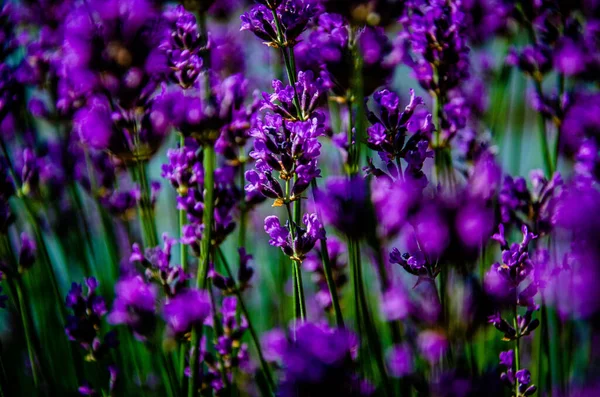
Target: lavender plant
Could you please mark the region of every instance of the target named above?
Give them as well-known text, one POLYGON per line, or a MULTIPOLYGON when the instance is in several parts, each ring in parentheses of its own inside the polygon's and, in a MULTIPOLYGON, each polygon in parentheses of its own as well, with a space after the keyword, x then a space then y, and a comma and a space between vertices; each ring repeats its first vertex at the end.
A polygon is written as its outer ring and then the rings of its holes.
POLYGON ((177 396, 470 396, 597 396, 600 295, 595 283, 600 274, 598 67, 600 56, 597 40, 600 10, 596 2, 477 0, 255 0, 185 0, 180 3, 156 0, 11 0, 0 6, 0 395, 177 396))

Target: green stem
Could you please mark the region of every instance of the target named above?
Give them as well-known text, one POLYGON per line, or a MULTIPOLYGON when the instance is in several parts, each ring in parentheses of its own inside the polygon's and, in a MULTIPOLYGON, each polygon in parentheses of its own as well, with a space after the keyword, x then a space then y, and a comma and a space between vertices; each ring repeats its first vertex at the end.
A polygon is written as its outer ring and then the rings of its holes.
POLYGON ((394 395, 391 384, 388 377, 383 356, 381 343, 374 324, 373 319, 370 314, 363 281, 360 247, 359 242, 349 238, 349 248, 350 260, 355 275, 354 286, 358 301, 358 308, 364 324, 364 328, 367 335, 368 345, 371 350, 370 353, 374 355, 376 365, 379 372, 386 395, 390 397, 394 395))
MULTIPOLYGON (((179 363, 178 370, 179 382, 180 390, 185 390, 186 378, 184 374, 185 370, 185 360, 188 349, 188 344, 184 341, 180 343, 179 356, 179 363)), ((183 271, 186 272, 187 270, 187 246, 180 241, 180 260, 183 271)), ((179 212, 178 222, 180 239, 183 238, 183 228, 186 223, 186 211, 182 209, 179 212)), ((185 137, 182 135, 180 135, 179 140, 179 146, 180 150, 183 150, 185 143, 185 137)))
MULTIPOLYGON (((203 216, 204 230, 201 243, 201 253, 200 264, 197 275, 196 283, 196 287, 204 289, 206 288, 207 277, 211 246, 212 236, 212 226, 214 219, 214 173, 216 165, 216 154, 213 145, 205 145, 203 152, 204 157, 203 162, 205 175, 204 178, 204 202, 205 206, 203 216)), ((188 394, 189 397, 195 397, 198 386, 198 357, 200 336, 202 332, 202 327, 196 325, 192 331, 192 337, 191 341, 192 351, 191 362, 190 366, 191 370, 191 378, 189 383, 188 394)))
MULTIPOLYGON (((211 303, 211 307, 213 323, 213 329, 215 333, 215 343, 223 334, 223 329, 220 317, 217 311, 217 307, 212 284, 212 280, 208 280, 208 287, 207 289, 209 293, 211 303)), ((223 358, 221 354, 216 354, 221 368, 220 374, 225 390, 229 389, 231 391, 228 377, 227 377, 225 365, 223 358)))
POLYGON ((39 375, 34 351, 31 326, 31 321, 29 317, 29 312, 25 300, 23 289, 22 281, 20 277, 16 277, 15 288, 17 295, 18 304, 22 322, 28 352, 28 356, 30 361, 34 385, 36 391, 39 390, 39 375))
POLYGON ((299 310, 299 318, 304 322, 306 319, 306 308, 304 292, 301 272, 300 268, 300 264, 298 261, 294 261, 293 263, 296 279, 296 286, 298 290, 299 310))
POLYGON ((277 37, 283 58, 289 83, 293 87, 294 95, 293 101, 299 119, 304 119, 304 115, 302 113, 298 96, 295 84, 296 84, 296 75, 295 58, 293 50, 285 41, 280 19, 275 9, 272 9, 272 13, 276 27, 277 33, 277 37))
POLYGON ((518 316, 517 307, 515 304, 514 309, 514 320, 513 325, 517 333, 515 340, 515 397, 519 397, 519 382, 516 377, 516 373, 520 370, 520 336, 518 328, 518 316))
POLYGON ((268 384, 271 391, 273 391, 275 386, 269 366, 265 358, 260 344, 260 340, 251 320, 249 312, 245 304, 243 297, 234 277, 230 267, 220 247, 217 252, 229 278, 234 282, 233 288, 241 309, 246 319, 249 331, 255 346, 264 376, 268 384))
POLYGON ((137 161, 138 171, 138 181, 140 185, 141 195, 139 206, 138 205, 140 219, 143 235, 144 245, 146 248, 158 246, 158 238, 155 225, 152 205, 150 195, 149 181, 148 180, 146 170, 146 163, 142 161, 137 161))
POLYGON ((61 316, 61 320, 65 323, 67 316, 66 310, 63 304, 62 305, 63 300, 52 264, 48 250, 43 237, 39 223, 31 206, 27 197, 22 197, 25 206, 28 217, 29 216, 31 225, 34 233, 38 249, 41 254, 41 259, 44 264, 50 280, 51 287, 55 296, 55 298, 58 303, 61 316))
MULTIPOLYGON (((546 129, 546 122, 545 118, 542 113, 538 113, 538 129, 540 140, 542 154, 543 160, 544 171, 547 178, 550 178, 554 172, 554 164, 551 157, 548 141, 546 129)), ((543 94, 541 84, 541 82, 534 80, 535 89, 537 94, 540 98, 543 98, 543 94)))
MULTIPOLYGON (((557 136, 555 141, 554 156, 553 168, 555 171, 558 167, 559 155, 561 140, 560 142, 561 134, 561 125, 557 125, 557 136)), ((565 89, 565 76, 563 73, 559 73, 558 78, 558 92, 559 104, 562 105, 562 99, 564 95, 565 89)), ((561 106, 560 111, 561 118, 564 111, 561 106)))

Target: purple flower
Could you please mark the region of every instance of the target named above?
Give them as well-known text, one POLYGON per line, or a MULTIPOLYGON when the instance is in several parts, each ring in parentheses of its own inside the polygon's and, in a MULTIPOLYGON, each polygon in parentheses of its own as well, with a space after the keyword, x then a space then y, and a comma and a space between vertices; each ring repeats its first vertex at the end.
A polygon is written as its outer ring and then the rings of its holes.
POLYGON ((469 49, 466 44, 467 37, 466 32, 467 26, 464 13, 461 9, 461 3, 448 4, 443 0, 430 0, 422 2, 418 2, 408 7, 401 21, 405 28, 399 35, 397 45, 403 61, 413 69, 414 76, 425 90, 433 92, 447 93, 469 77, 469 49))
POLYGON ((317 199, 317 204, 320 208, 322 213, 324 222, 332 225, 340 231, 354 238, 359 238, 374 232, 374 216, 370 206, 367 187, 365 181, 360 178, 356 177, 350 179, 342 177, 333 177, 328 179, 324 190, 319 192, 317 199))
POLYGON ((312 180, 320 176, 320 170, 317 166, 317 159, 320 154, 321 144, 316 139, 323 134, 323 118, 318 114, 306 121, 288 121, 276 114, 266 114, 262 120, 257 121, 257 127, 250 131, 250 135, 255 138, 254 147, 249 156, 256 160, 255 170, 246 171, 246 178, 249 183, 245 188, 247 192, 258 191, 267 197, 275 199, 277 204, 281 205, 288 201, 297 200, 308 187, 312 180), (281 180, 288 181, 297 176, 290 193, 289 198, 285 195, 279 181, 275 180, 271 174, 278 172, 281 180))
POLYGON ((426 330, 419 334, 417 343, 421 354, 432 365, 438 363, 448 349, 448 341, 445 335, 433 330, 426 330))
POLYGON ((267 2, 268 6, 262 5, 255 6, 248 12, 241 15, 241 30, 247 30, 252 32, 267 45, 278 47, 295 46, 298 37, 305 29, 310 20, 319 13, 321 9, 318 3, 310 0, 284 0, 275 2, 267 2), (280 25, 280 32, 277 25, 280 25), (274 19, 277 18, 278 22, 274 19))
POLYGON ((82 284, 73 283, 69 292, 66 298, 66 306, 72 310, 73 314, 68 316, 65 331, 69 339, 78 343, 82 349, 87 350, 87 360, 97 360, 101 359, 108 354, 109 349, 114 348, 118 345, 117 335, 115 331, 110 331, 101 339, 99 330, 101 326, 101 319, 106 315, 107 311, 106 305, 104 299, 95 292, 99 284, 96 279, 92 277, 85 279, 85 283, 87 290, 84 295, 82 284))
POLYGON ((246 94, 247 81, 240 75, 233 75, 221 81, 213 75, 210 79, 210 95, 198 81, 195 86, 185 90, 179 90, 169 93, 171 106, 169 116, 173 119, 173 124, 184 136, 196 139, 201 145, 214 143, 219 137, 222 128, 230 123, 234 112, 241 108, 246 94))
POLYGON ((413 370, 413 355, 409 346, 405 345, 397 345, 392 347, 388 353, 388 365, 392 376, 399 378, 412 374, 413 370))
POLYGON ((401 285, 395 285, 383 293, 381 299, 381 310, 384 318, 388 321, 401 320, 407 318, 410 314, 412 308, 408 294, 401 285))
POLYGON ((513 367, 514 355, 514 351, 512 350, 507 350, 509 351, 504 351, 500 353, 499 360, 500 358, 500 364, 510 369, 513 367))
POLYGON ((159 246, 147 248, 143 254, 137 242, 133 244, 131 254, 129 258, 129 263, 133 265, 140 264, 145 270, 145 274, 147 279, 160 285, 167 296, 171 297, 175 296, 181 291, 185 290, 189 275, 185 274, 182 267, 178 265, 171 265, 171 251, 177 240, 170 238, 166 233, 162 235, 164 243, 163 246, 159 246))
POLYGON ((108 316, 108 321, 113 324, 125 324, 131 328, 138 339, 144 340, 151 335, 154 330, 156 322, 155 309, 156 311, 157 290, 155 286, 147 283, 143 280, 141 276, 127 276, 117 282, 115 289, 116 295, 112 310, 108 316))
POLYGON ((295 260, 302 262, 306 256, 313 248, 318 239, 325 238, 323 227, 317 218, 316 214, 303 214, 302 223, 306 226, 285 224, 287 225, 282 227, 277 216, 269 216, 265 218, 264 229, 270 237, 269 244, 276 247, 280 247, 285 254, 295 260), (294 230, 289 230, 291 226, 294 230))
POLYGON ((19 267, 22 269, 29 269, 34 264, 37 248, 35 241, 26 233, 21 233, 21 248, 19 254, 19 267))
POLYGON ((407 177, 415 180, 424 179, 426 184, 426 179, 421 169, 426 158, 434 156, 427 148, 434 127, 429 114, 423 118, 413 117, 416 108, 423 104, 423 100, 415 95, 411 88, 411 96, 409 104, 401 111, 398 97, 394 92, 384 89, 373 94, 374 101, 378 109, 377 114, 371 110, 368 115, 369 120, 373 125, 367 129, 368 135, 367 141, 369 146, 378 153, 393 178, 399 178, 404 170, 398 168, 402 157, 408 164, 405 172, 407 177), (413 134, 407 139, 407 135, 409 131, 413 134))
POLYGON ((299 326, 296 330, 296 340, 292 341, 286 338, 284 333, 280 331, 271 331, 264 340, 265 354, 269 360, 282 360, 284 376, 278 392, 283 396, 292 396, 296 395, 309 396, 321 395, 324 390, 335 390, 339 395, 350 396, 361 396, 359 381, 352 369, 352 358, 357 345, 357 337, 344 329, 330 329, 310 323, 306 323, 299 326))
POLYGON ((528 369, 522 369, 516 372, 516 378, 520 384, 524 385, 528 385, 531 381, 531 375, 528 369))
POLYGON ((171 78, 183 88, 189 88, 195 83, 203 67, 203 54, 206 50, 205 45, 207 39, 200 36, 199 31, 194 14, 185 10, 181 4, 177 6, 172 6, 165 11, 164 15, 170 24, 170 35, 164 37, 160 47, 166 54, 168 65, 171 71, 171 78))
POLYGON ((518 304, 522 306, 533 307, 532 297, 538 291, 533 284, 519 292, 520 285, 529 277, 533 270, 533 264, 527 251, 529 243, 538 236, 528 232, 527 226, 522 226, 523 239, 521 243, 514 243, 507 249, 502 252, 502 263, 495 263, 485 276, 485 287, 490 293, 500 300, 510 302, 514 305, 518 304))
MULTIPOLYGON (((344 98, 351 86, 353 76, 352 74, 354 58, 350 34, 351 28, 346 20, 338 14, 326 13, 320 15, 317 22, 316 30, 311 33, 306 41, 299 43, 297 47, 298 62, 302 70, 312 70, 316 73, 320 73, 325 83, 338 96, 344 98)), ((356 37, 358 48, 363 58, 362 73, 365 95, 369 95, 377 88, 385 84, 391 77, 394 65, 387 60, 393 48, 383 29, 367 25, 356 37)))
POLYGON ((169 327, 169 330, 175 335, 180 336, 190 331, 193 326, 202 325, 206 319, 210 314, 211 305, 209 295, 204 291, 193 289, 182 292, 173 297, 165 305, 163 309, 163 315, 169 327))
POLYGON ((71 86, 83 93, 106 91, 110 93, 110 97, 123 109, 133 109, 136 105, 143 104, 156 85, 166 68, 166 63, 159 48, 162 31, 159 21, 160 15, 152 2, 145 0, 123 0, 108 2, 94 0, 73 8, 66 18, 65 27, 64 55, 62 59, 63 79, 68 80, 71 86))
POLYGON ((288 120, 306 120, 310 118, 312 114, 320 103, 326 88, 321 78, 314 78, 313 72, 309 70, 305 72, 301 71, 298 74, 298 80, 294 87, 290 86, 285 86, 280 80, 274 80, 272 84, 274 94, 263 93, 263 100, 262 105, 263 109, 268 109, 288 120), (298 103, 299 109, 296 108, 295 99, 296 94, 298 97, 298 103))

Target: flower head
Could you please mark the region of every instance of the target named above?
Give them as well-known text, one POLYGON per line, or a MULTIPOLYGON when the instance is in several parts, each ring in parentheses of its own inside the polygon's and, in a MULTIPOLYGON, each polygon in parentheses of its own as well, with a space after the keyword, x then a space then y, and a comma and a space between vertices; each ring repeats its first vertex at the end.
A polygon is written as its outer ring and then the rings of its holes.
POLYGON ((163 309, 163 315, 171 332, 176 335, 180 336, 191 331, 193 326, 202 324, 210 314, 211 305, 209 295, 204 291, 193 289, 181 292, 167 302, 163 309))
POLYGON ((131 328, 138 339, 144 340, 151 335, 154 330, 156 322, 156 317, 155 312, 156 308, 157 290, 155 286, 147 283, 143 280, 141 276, 126 276, 116 283, 115 289, 116 295, 112 310, 108 316, 108 321, 113 324, 126 324, 131 328))

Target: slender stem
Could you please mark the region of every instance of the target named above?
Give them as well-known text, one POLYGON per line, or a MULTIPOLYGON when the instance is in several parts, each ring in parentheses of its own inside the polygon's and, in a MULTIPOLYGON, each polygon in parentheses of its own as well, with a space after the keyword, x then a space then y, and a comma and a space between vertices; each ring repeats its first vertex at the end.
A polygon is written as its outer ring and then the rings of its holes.
MULTIPOLYGON (((223 334, 223 329, 220 317, 217 311, 217 307, 213 289, 212 280, 207 280, 208 287, 207 289, 209 293, 211 303, 211 307, 213 323, 213 329, 215 333, 215 343, 223 334)), ((226 373, 226 368, 221 354, 217 354, 219 363, 221 367, 221 371, 219 371, 221 376, 221 380, 223 383, 225 390, 230 389, 229 380, 226 373)))
MULTIPOLYGON (((204 229, 201 244, 201 253, 200 264, 197 275, 196 283, 196 287, 204 289, 206 286, 212 238, 212 226, 214 219, 214 173, 216 165, 216 154, 213 145, 206 145, 203 151, 204 157, 203 162, 205 174, 204 183, 204 204, 205 206, 203 216, 204 229)), ((197 326, 192 329, 192 336, 191 343, 192 349, 191 366, 191 377, 188 390, 188 396, 193 397, 196 395, 198 383, 198 359, 200 335, 202 331, 202 327, 197 326)))
POLYGON ((28 352, 28 356, 30 361, 34 385, 36 390, 39 390, 39 375, 34 351, 31 326, 31 321, 29 317, 29 312, 25 300, 23 289, 22 281, 20 277, 16 277, 15 288, 17 293, 17 297, 23 328, 25 338, 28 352))
POLYGON ((260 344, 260 340, 251 320, 249 311, 248 311, 244 301, 243 296, 236 282, 230 267, 220 247, 217 252, 228 276, 234 282, 233 288, 243 314, 244 314, 249 330, 257 352, 263 373, 271 391, 274 390, 274 384, 272 375, 268 364, 265 358, 260 344))
POLYGON ((295 269, 296 281, 296 285, 298 290, 299 304, 299 317, 302 321, 306 321, 306 307, 304 293, 302 278, 300 268, 300 264, 298 261, 294 261, 293 265, 295 269))
POLYGON ((304 115, 302 113, 298 96, 295 84, 296 84, 296 75, 295 58, 293 48, 289 47, 289 43, 285 42, 285 38, 283 32, 280 19, 275 9, 272 9, 272 13, 276 27, 279 44, 284 61, 288 80, 294 91, 294 96, 293 100, 296 110, 298 119, 304 119, 304 115))
POLYGON ((5 397, 4 389, 6 384, 8 383, 4 365, 3 363, 2 356, 3 350, 1 340, 0 343, 0 397, 5 397))
MULTIPOLYGON (((558 88, 558 100, 560 112, 561 118, 564 111, 562 108, 563 98, 565 90, 565 75, 562 73, 558 73, 558 83, 557 81, 558 88)), ((561 140, 561 127, 560 120, 557 124, 557 136, 555 141, 554 156, 553 168, 555 171, 558 167, 559 155, 561 140)))
POLYGON ((520 370, 520 337, 518 327, 518 316, 517 307, 515 304, 514 309, 514 327, 517 333, 515 340, 515 397, 519 397, 519 382, 516 377, 516 373, 520 370))
MULTIPOLYGON (((554 164, 551 157, 546 129, 546 121, 544 115, 540 112, 538 115, 538 129, 540 140, 542 154, 543 160, 543 164, 546 177, 550 178, 554 172, 554 164)), ((543 97, 543 93, 540 81, 534 80, 535 89, 538 96, 541 101, 543 97)))
POLYGON ((389 380, 385 366, 385 361, 383 357, 381 343, 374 324, 373 319, 370 314, 363 281, 360 247, 359 242, 349 238, 349 250, 351 262, 355 273, 355 293, 358 298, 358 304, 367 336, 368 344, 375 359, 375 363, 380 374, 384 389, 386 395, 390 396, 394 395, 391 384, 389 380))
POLYGON ((146 172, 146 163, 141 161, 137 161, 138 171, 138 181, 140 184, 141 195, 139 207, 140 222, 142 227, 144 243, 145 247, 154 247, 158 245, 158 238, 155 225, 150 193, 149 183, 146 172))
POLYGON ((23 201, 34 233, 37 245, 41 254, 41 259, 44 264, 50 280, 51 287, 59 306, 59 309, 63 323, 66 321, 67 315, 66 309, 62 303, 63 301, 62 295, 60 291, 58 283, 46 244, 45 244, 39 223, 31 206, 27 197, 23 197, 23 201))
MULTIPOLYGON (((180 261, 183 271, 186 272, 188 263, 187 258, 187 246, 181 242, 183 235, 183 228, 186 223, 186 211, 180 208, 178 216, 178 221, 180 241, 180 261)), ((185 390, 186 377, 185 376, 185 363, 186 355, 188 348, 188 342, 184 341, 180 343, 179 352, 179 360, 178 373, 180 390, 185 390)), ((185 145, 185 137, 180 133, 179 140, 179 147, 183 152, 185 145)))
POLYGON ((354 174, 353 168, 355 153, 355 143, 353 137, 353 127, 352 108, 352 104, 351 93, 347 101, 347 142, 348 148, 347 157, 347 172, 350 176, 354 174))

